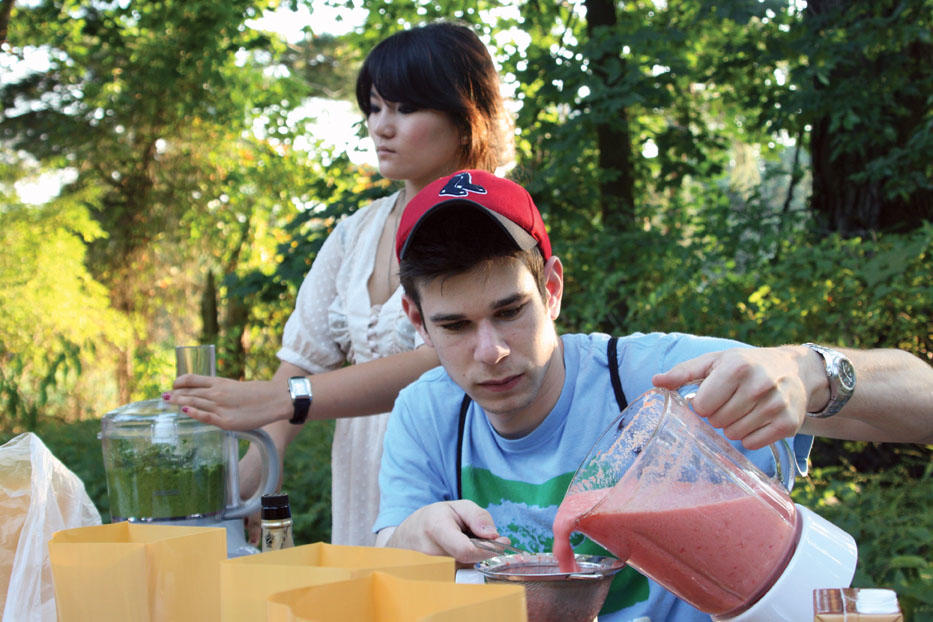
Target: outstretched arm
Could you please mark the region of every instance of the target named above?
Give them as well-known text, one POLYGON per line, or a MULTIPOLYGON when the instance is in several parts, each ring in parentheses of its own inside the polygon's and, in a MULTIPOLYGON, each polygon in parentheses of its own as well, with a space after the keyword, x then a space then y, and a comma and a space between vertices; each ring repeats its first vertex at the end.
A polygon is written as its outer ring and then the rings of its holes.
POLYGON ((820 411, 829 399, 829 387, 822 358, 807 346, 781 346, 773 348, 734 349, 703 355, 677 365, 652 379, 655 385, 673 390, 690 383, 700 383, 693 401, 694 410, 716 427, 722 428, 728 438, 741 441, 748 449, 755 449, 799 432, 849 440, 925 443, 933 442, 933 367, 907 352, 889 349, 861 350, 836 348, 848 355, 856 370, 857 382, 853 396, 838 414, 827 419, 809 418, 806 413, 820 411))
MULTIPOLYGON (((274 423, 300 429, 287 423, 294 412, 286 383, 289 376, 310 374, 296 366, 283 362, 273 378, 267 381, 239 381, 223 378, 185 374, 176 379, 172 391, 165 396, 169 402, 180 407, 192 418, 226 429, 253 429, 274 423)), ((309 419, 331 419, 374 414, 390 410, 399 391, 423 373, 439 363, 433 349, 427 346, 408 352, 402 353, 320 374, 310 375, 313 398, 309 419)))
MULTIPOLYGON (((857 350, 837 348, 849 357, 857 373, 856 390, 849 401, 837 415, 828 419, 807 418, 803 429, 805 433, 842 439, 882 442, 933 443, 933 367, 910 353, 895 349, 857 350)), ((823 403, 815 405, 818 410, 829 398, 824 385, 823 403)))

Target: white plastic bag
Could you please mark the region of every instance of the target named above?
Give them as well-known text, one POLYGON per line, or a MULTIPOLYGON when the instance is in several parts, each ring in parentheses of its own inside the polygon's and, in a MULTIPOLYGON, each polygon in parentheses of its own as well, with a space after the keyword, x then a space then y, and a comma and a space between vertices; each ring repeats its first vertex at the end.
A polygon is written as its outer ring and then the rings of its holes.
POLYGON ((48 553, 48 542, 55 532, 62 529, 102 524, 100 514, 87 494, 83 482, 51 453, 41 440, 33 433, 24 433, 0 447, 0 610, 3 622, 55 622, 56 616, 51 570, 48 553))

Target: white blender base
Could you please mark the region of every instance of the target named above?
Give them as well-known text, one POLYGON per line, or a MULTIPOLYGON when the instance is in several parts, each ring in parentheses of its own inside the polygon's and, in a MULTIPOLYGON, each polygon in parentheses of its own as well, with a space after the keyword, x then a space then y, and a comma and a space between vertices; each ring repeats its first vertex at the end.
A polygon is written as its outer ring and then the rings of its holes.
POLYGON ((854 575, 857 559, 857 546, 851 535, 807 508, 796 504, 801 522, 801 533, 798 545, 785 570, 772 587, 750 608, 733 617, 712 616, 714 621, 721 622, 794 622, 809 621, 813 619, 813 589, 848 587, 854 575))

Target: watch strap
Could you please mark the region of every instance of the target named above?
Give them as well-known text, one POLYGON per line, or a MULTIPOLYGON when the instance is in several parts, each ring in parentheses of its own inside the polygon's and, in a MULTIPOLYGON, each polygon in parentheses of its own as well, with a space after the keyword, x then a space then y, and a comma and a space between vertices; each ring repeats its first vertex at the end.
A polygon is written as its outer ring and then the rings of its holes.
POLYGON ((311 398, 302 396, 293 399, 293 416, 289 419, 289 423, 297 425, 303 424, 307 419, 308 413, 310 408, 311 398))

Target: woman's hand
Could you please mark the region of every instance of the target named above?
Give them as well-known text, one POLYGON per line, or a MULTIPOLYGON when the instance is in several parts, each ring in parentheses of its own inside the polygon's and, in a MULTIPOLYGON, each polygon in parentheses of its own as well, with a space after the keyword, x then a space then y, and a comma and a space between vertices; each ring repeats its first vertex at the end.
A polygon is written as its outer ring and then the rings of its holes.
POLYGON ((200 421, 228 430, 252 430, 276 421, 290 419, 293 409, 286 382, 278 378, 267 381, 239 381, 218 377, 185 374, 175 379, 172 392, 162 395, 167 402, 181 408, 182 412, 200 421))

